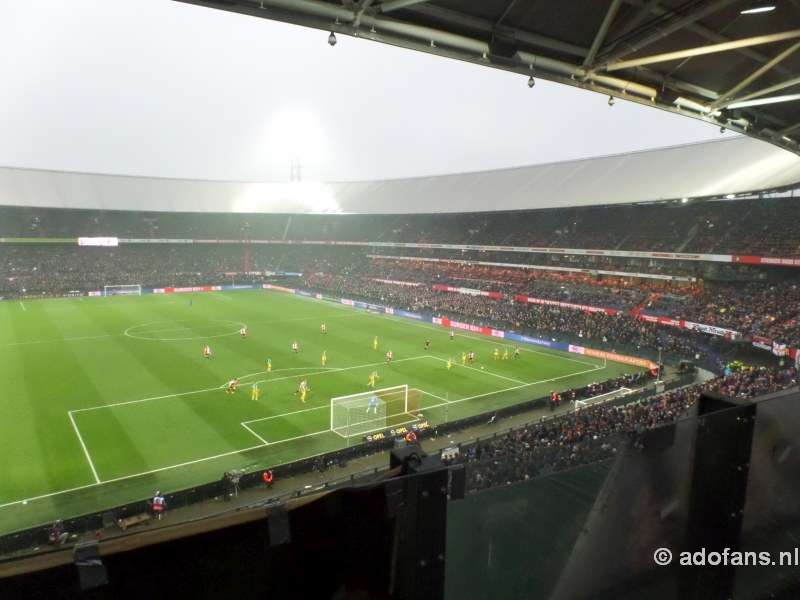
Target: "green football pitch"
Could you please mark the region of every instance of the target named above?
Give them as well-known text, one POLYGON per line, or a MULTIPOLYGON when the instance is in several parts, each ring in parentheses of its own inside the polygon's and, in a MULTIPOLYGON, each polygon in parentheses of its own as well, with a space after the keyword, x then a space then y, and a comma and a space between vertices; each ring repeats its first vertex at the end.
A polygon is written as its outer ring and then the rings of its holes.
POLYGON ((349 439, 331 431, 331 398, 366 392, 370 373, 378 371, 377 388, 406 385, 419 391, 420 414, 433 425, 543 396, 551 389, 566 389, 630 372, 633 367, 523 345, 521 360, 513 360, 513 347, 506 340, 458 332, 452 342, 445 327, 365 311, 327 301, 262 290, 0 302, 0 450, 0 534, 149 497, 157 490, 177 490, 219 479, 225 470, 267 468, 361 442, 361 435, 349 439), (309 390, 306 404, 295 393, 301 380, 307 379, 309 390), (476 357, 474 366, 461 366, 460 353, 473 351, 476 357), (225 384, 235 376, 240 382, 238 394, 226 394, 225 384), (494 349, 510 350, 510 360, 493 360, 494 349), (251 400, 251 385, 259 383, 260 399, 251 400), (204 346, 211 346, 212 357, 203 358, 204 346), (390 365, 384 356, 390 349, 395 357, 390 365), (446 367, 449 357, 456 359, 451 370, 446 367), (240 334, 241 326, 247 325, 246 340, 240 334))

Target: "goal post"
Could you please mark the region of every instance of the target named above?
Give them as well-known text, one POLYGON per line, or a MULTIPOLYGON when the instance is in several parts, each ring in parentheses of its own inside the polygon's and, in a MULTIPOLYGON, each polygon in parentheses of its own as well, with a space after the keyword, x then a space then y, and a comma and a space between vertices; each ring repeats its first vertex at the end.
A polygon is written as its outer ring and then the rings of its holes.
POLYGON ((330 430, 339 435, 346 438, 417 421, 421 395, 418 390, 410 389, 407 384, 399 386, 374 390, 331 399, 330 418, 330 430))
POLYGON ((575 400, 575 408, 579 409, 605 403, 617 399, 617 398, 631 394, 633 390, 623 387, 616 390, 582 400, 575 400))
POLYGON ((104 285, 103 296, 127 295, 142 295, 142 287, 138 284, 134 285, 104 285))

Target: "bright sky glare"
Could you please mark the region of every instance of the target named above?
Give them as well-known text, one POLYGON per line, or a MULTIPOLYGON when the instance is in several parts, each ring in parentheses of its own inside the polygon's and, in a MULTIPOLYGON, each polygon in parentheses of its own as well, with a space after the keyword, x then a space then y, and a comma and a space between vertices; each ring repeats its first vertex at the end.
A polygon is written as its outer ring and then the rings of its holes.
POLYGON ((293 159, 300 162, 303 181, 357 181, 485 170, 612 154, 720 138, 718 127, 620 100, 610 108, 605 96, 543 81, 529 90, 526 77, 340 35, 336 47, 327 45, 328 33, 166 0, 0 0, 0 166, 144 176, 246 181, 289 181, 293 159))

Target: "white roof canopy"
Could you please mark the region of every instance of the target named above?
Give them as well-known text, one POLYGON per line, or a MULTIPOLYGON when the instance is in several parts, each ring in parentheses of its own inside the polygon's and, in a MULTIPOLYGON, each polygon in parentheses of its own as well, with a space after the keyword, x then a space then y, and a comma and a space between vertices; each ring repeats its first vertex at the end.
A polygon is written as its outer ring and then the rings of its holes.
POLYGON ((493 171, 381 181, 324 183, 318 182, 267 183, 184 180, 45 171, 0 167, 0 204, 16 206, 184 212, 411 214, 526 210, 578 206, 621 204, 683 198, 708 198, 798 187, 800 180, 800 156, 755 139, 740 137, 718 141, 621 155, 493 171))

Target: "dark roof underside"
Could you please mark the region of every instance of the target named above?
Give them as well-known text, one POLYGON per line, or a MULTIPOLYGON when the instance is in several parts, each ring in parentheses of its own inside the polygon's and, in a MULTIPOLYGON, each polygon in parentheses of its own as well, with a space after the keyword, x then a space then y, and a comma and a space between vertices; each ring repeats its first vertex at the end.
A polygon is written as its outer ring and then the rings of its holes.
POLYGON ((766 3, 760 0, 230 0, 176 0, 358 37, 494 67, 619 97, 697 118, 774 144, 798 154, 800 135, 800 0, 774 0, 774 10, 744 15, 741 11, 766 3))

